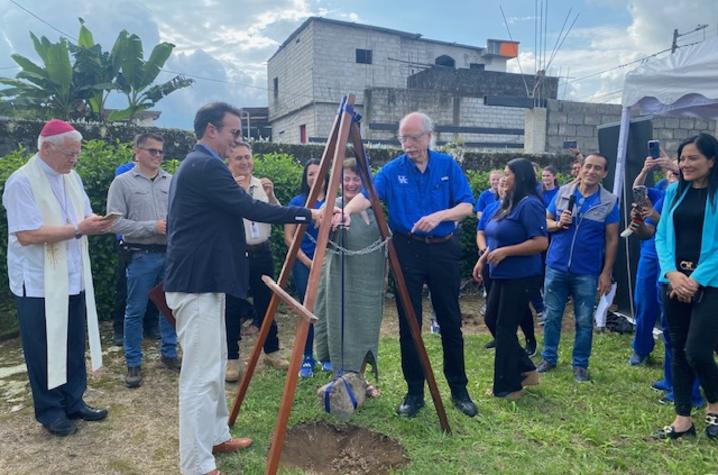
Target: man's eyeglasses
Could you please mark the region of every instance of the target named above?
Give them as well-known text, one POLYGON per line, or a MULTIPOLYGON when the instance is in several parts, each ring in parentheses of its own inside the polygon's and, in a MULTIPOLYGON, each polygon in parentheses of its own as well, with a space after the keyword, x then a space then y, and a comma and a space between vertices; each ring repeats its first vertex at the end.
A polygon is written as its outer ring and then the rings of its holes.
MULTIPOLYGON (((241 128, 237 129, 230 129, 229 131, 235 140, 240 140, 242 137, 242 132, 241 128)), ((219 131, 225 126, 221 125, 219 126, 215 124, 210 122, 210 126, 211 125, 218 131, 219 131)))
POLYGON ((164 151, 160 149, 150 148, 139 148, 149 153, 150 155, 155 156, 162 156, 164 155, 164 151))
POLYGON ((405 143, 410 141, 412 142, 416 142, 423 136, 429 133, 427 132, 421 132, 423 133, 408 135, 398 135, 397 137, 400 143, 405 143))

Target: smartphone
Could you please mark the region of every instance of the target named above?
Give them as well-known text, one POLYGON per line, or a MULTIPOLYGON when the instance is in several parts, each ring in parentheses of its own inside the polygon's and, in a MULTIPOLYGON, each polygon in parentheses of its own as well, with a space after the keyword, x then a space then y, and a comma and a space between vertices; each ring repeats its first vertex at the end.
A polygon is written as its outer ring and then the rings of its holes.
POLYGON ((118 212, 114 211, 116 212, 110 212, 106 214, 106 215, 101 218, 104 220, 115 220, 121 217, 122 217, 122 213, 118 212))
POLYGON ((633 202, 639 206, 643 208, 648 207, 648 201, 649 203, 647 192, 647 187, 643 185, 633 187, 632 191, 633 197, 633 202))
POLYGON ((564 141, 563 144, 563 149, 567 149, 565 150, 572 149, 577 149, 577 141, 564 141))
POLYGON ((648 147, 649 155, 654 159, 656 159, 660 157, 660 141, 658 140, 649 140, 648 143, 648 147))

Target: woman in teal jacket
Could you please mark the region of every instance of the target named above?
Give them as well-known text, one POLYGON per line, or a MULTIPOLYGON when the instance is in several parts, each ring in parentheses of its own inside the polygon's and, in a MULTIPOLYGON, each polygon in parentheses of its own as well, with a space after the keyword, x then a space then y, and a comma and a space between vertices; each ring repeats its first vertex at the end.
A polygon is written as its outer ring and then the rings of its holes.
POLYGON ((667 189, 656 237, 656 248, 660 265, 660 281, 665 284, 664 309, 673 346, 673 361, 672 366, 676 415, 674 422, 653 434, 656 438, 673 439, 697 434, 691 418, 691 389, 694 379, 698 378, 707 400, 706 436, 718 440, 718 369, 712 352, 718 343, 718 193, 718 140, 709 134, 700 134, 683 142, 678 149, 680 180, 667 189))

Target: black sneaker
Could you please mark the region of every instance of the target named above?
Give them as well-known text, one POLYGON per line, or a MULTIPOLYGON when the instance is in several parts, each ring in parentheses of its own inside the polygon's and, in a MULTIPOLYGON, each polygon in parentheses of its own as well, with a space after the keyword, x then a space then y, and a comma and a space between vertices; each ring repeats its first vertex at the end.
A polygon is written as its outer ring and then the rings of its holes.
POLYGON ((161 356, 161 363, 167 368, 171 370, 179 372, 181 369, 181 364, 180 360, 176 357, 171 357, 161 356))
POLYGON ((591 381, 591 379, 588 371, 587 368, 579 367, 574 367, 574 374, 576 382, 587 382, 591 381))
POLYGON ((491 340, 485 344, 485 348, 488 349, 494 349, 496 346, 496 341, 497 340, 493 339, 491 340))
POLYGON ((705 432, 706 436, 712 439, 718 439, 718 414, 714 413, 707 413, 705 417, 705 424, 706 422, 705 432))
POLYGON ((135 367, 128 367, 128 373, 125 379, 126 384, 128 388, 137 388, 141 386, 143 382, 143 379, 141 373, 141 369, 140 365, 135 367))
POLYGON ((542 360, 538 365, 536 369, 537 373, 545 373, 552 370, 556 368, 556 364, 545 360, 542 360))
POLYGON ((527 341, 525 348, 526 354, 530 357, 534 357, 537 353, 537 344, 536 340, 531 340, 533 341, 527 341))

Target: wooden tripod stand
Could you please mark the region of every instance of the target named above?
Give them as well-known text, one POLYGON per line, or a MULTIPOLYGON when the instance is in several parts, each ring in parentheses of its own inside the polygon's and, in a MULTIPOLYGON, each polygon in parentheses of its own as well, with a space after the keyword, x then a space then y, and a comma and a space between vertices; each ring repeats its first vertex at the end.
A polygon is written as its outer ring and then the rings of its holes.
MULTIPOLYGON (((266 473, 272 475, 277 472, 295 392, 304 348, 310 324, 316 319, 312 314, 316 301, 319 280, 328 241, 332 217, 331 212, 326 212, 320 226, 303 306, 281 289, 286 285, 306 229, 305 223, 298 226, 276 284, 266 276, 262 278, 273 291, 273 295, 260 330, 230 414, 229 425, 233 427, 248 388, 280 301, 285 301, 300 318, 297 328, 286 381, 267 462, 266 473)), ((359 124, 360 117, 353 109, 355 97, 351 95, 343 97, 329 137, 322 156, 318 175, 307 200, 306 207, 312 207, 316 202, 331 164, 331 174, 326 194, 325 209, 334 210, 347 144, 351 140, 360 176, 368 192, 381 236, 385 241, 391 235, 384 212, 372 183, 368 162, 362 142, 359 124)), ((447 433, 451 432, 444 407, 409 296, 393 243, 389 238, 387 242, 389 261, 411 333, 438 416, 442 430, 447 433)))

